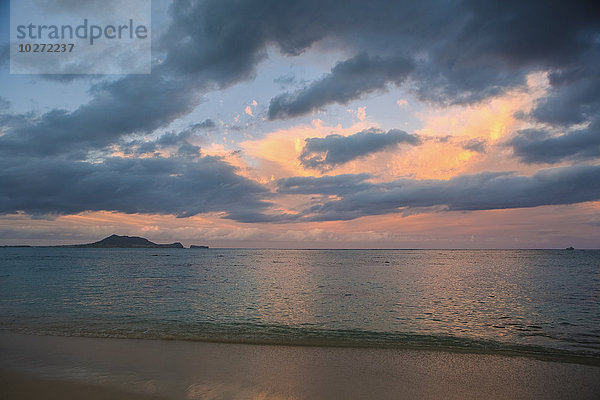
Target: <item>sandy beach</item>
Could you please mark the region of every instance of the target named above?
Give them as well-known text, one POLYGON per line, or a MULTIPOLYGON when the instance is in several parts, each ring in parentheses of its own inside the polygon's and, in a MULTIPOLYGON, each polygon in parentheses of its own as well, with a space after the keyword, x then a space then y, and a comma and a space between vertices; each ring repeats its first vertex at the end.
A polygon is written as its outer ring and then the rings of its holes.
POLYGON ((0 396, 4 399, 76 398, 107 399, 343 399, 440 399, 596 399, 600 391, 600 367, 568 363, 549 362, 521 357, 410 350, 272 346, 173 341, 37 336, 2 333, 0 337, 0 396))
POLYGON ((157 400, 162 399, 162 397, 145 394, 140 394, 98 385, 84 384, 66 380, 55 380, 43 379, 33 375, 17 373, 10 371, 2 370, 0 373, 0 394, 3 399, 40 399, 55 400, 64 399, 115 400, 123 399, 134 400, 157 400))

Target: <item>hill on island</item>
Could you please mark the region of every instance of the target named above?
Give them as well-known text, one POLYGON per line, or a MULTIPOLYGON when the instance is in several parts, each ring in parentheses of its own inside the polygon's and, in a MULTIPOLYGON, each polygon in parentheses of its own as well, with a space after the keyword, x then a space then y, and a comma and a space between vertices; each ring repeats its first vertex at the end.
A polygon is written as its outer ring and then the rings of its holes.
POLYGON ((75 245, 71 247, 101 248, 185 248, 179 241, 171 244, 157 244, 141 237, 129 236, 121 236, 115 234, 94 243, 75 245))

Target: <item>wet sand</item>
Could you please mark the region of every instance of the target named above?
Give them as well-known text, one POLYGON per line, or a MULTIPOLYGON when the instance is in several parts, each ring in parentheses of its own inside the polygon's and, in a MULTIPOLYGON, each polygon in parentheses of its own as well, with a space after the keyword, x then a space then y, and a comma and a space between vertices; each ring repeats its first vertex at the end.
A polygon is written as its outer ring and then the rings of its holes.
POLYGON ((98 400, 158 400, 163 399, 162 397, 129 392, 99 385, 83 384, 65 380, 64 381, 44 379, 31 375, 2 370, 0 373, 0 398, 8 400, 11 399, 37 399, 56 400, 75 399, 98 400))
POLYGON ((35 336, 6 333, 0 333, 0 398, 5 399, 211 399, 440 399, 594 399, 600 398, 600 367, 580 364, 552 362, 520 357, 413 350, 275 346, 172 341, 35 336))

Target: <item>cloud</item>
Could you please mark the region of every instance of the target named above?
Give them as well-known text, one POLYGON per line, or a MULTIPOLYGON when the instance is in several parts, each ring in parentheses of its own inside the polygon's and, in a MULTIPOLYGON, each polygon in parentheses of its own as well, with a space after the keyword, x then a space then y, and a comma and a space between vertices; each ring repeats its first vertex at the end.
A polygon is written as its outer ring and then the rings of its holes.
POLYGON ((290 72, 279 76, 274 79, 273 78, 273 82, 279 84, 281 88, 282 89, 286 87, 287 86, 296 85, 300 83, 304 83, 302 84, 308 83, 304 81, 299 81, 295 75, 290 72))
POLYGON ((179 133, 171 132, 164 134, 155 140, 155 144, 162 146, 170 146, 179 145, 187 142, 187 140, 194 136, 198 136, 201 131, 212 129, 216 127, 215 123, 210 119, 203 120, 204 121, 190 125, 179 133))
POLYGON ((479 153, 485 153, 487 141, 485 139, 481 138, 474 138, 461 142, 460 145, 463 149, 479 153))
POLYGON ((592 68, 586 66, 554 71, 549 76, 551 90, 548 96, 542 99, 530 115, 535 121, 552 125, 565 126, 583 123, 591 119, 600 117, 600 66, 600 55, 589 63, 596 66, 592 68))
MULTIPOLYGON (((131 75, 101 82, 93 86, 91 91, 92 99, 72 112, 55 109, 40 116, 24 115, 20 126, 11 127, 0 140, 0 146, 10 153, 27 154, 42 156, 67 154, 75 151, 83 158, 87 152, 100 149, 115 143, 126 135, 151 132, 190 112, 199 104, 201 93, 227 86, 252 77, 256 65, 264 56, 265 38, 260 35, 251 34, 244 36, 237 36, 246 29, 254 30, 261 29, 258 24, 246 25, 244 19, 251 15, 259 17, 256 13, 240 14, 233 2, 198 2, 176 1, 171 8, 171 22, 165 34, 158 38, 157 50, 165 52, 164 63, 154 66, 151 75, 131 75), (227 35, 210 28, 217 26, 231 27, 227 35), (224 15, 219 11, 231 7, 224 15)), ((249 9, 257 8, 252 2, 246 2, 242 8, 249 9)), ((65 6, 72 2, 60 0, 52 4, 65 6)), ((269 10, 258 7, 257 11, 263 13, 269 10)))
MULTIPOLYGON (((307 25, 319 33, 315 37, 330 37, 343 44, 344 49, 353 49, 357 55, 339 63, 327 75, 296 92, 283 93, 273 98, 269 110, 269 119, 288 118, 312 112, 332 103, 345 104, 367 93, 383 89, 388 84, 400 84, 408 80, 412 89, 421 100, 447 104, 461 104, 478 102, 489 97, 503 94, 507 89, 524 84, 527 74, 537 71, 560 69, 578 62, 597 45, 595 38, 600 30, 597 11, 588 3, 583 1, 572 3, 537 1, 522 3, 499 1, 430 2, 421 4, 394 3, 374 1, 369 3, 368 9, 360 2, 350 1, 333 11, 334 3, 321 4, 321 18, 307 25), (411 55, 399 58, 399 54, 411 55), (353 21, 350 26, 344 21, 353 21), (451 14, 458 17, 447 18, 451 14)), ((313 13, 314 2, 305 2, 307 6, 300 13, 313 13)))
POLYGON ((350 101, 358 98, 366 93, 384 89, 388 82, 393 82, 398 85, 404 81, 413 67, 412 61, 404 57, 392 57, 383 59, 379 57, 372 57, 364 52, 354 57, 339 63, 332 69, 330 74, 302 89, 293 93, 287 93, 279 95, 271 100, 268 113, 270 119, 277 119, 293 117, 311 112, 331 103, 346 104, 350 101))
POLYGON ((534 127, 518 131, 507 144, 512 147, 515 155, 526 163, 557 163, 566 160, 581 161, 600 158, 600 66, 600 45, 597 43, 594 54, 586 54, 583 62, 552 71, 549 75, 550 89, 548 95, 541 99, 529 113, 519 113, 519 117, 529 122, 534 127))
POLYGON ((0 146, 2 150, 11 154, 24 154, 40 156, 58 155, 75 151, 84 152, 103 148, 118 141, 122 136, 137 133, 149 133, 169 123, 192 110, 200 101, 196 86, 191 85, 184 79, 172 78, 159 72, 151 75, 130 75, 125 78, 110 82, 101 82, 92 87, 93 100, 80 106, 72 112, 56 109, 39 116, 25 115, 21 122, 10 129, 0 139, 0 146))
POLYGON ((298 91, 280 94, 271 100, 268 114, 271 119, 294 117, 320 109, 331 103, 344 104, 374 91, 384 90, 389 84, 401 84, 409 79, 411 87, 422 100, 451 103, 476 101, 505 92, 505 88, 522 84, 527 73, 533 70, 559 70, 588 60, 582 57, 597 48, 598 20, 596 10, 587 2, 561 2, 531 1, 524 4, 504 1, 480 2, 474 1, 413 4, 383 1, 364 2, 356 0, 341 3, 310 0, 281 3, 274 0, 252 1, 214 0, 196 2, 174 1, 170 8, 171 21, 164 34, 157 39, 157 50, 165 53, 164 62, 154 66, 150 76, 127 76, 95 85, 92 90, 92 100, 72 112, 53 110, 4 135, 1 145, 11 151, 44 155, 95 150, 111 144, 125 135, 153 131, 190 112, 199 104, 201 94, 211 90, 220 89, 254 77, 257 65, 266 58, 267 47, 273 46, 287 56, 296 56, 326 37, 346 53, 355 55, 336 64, 329 73, 298 91), (449 12, 462 17, 448 19, 449 12))
POLYGON ((358 107, 357 112, 357 117, 360 121, 364 121, 366 118, 366 107, 358 107))
POLYGON ((188 140, 206 125, 210 126, 213 124, 211 120, 207 120, 200 123, 194 124, 190 126, 178 133, 172 132, 168 132, 160 136, 154 140, 145 140, 137 139, 119 144, 118 149, 127 155, 134 155, 138 156, 153 153, 159 155, 157 152, 168 148, 178 146, 182 156, 186 154, 191 157, 199 155, 200 147, 190 144, 188 140))
POLYGON ((27 115, 19 116, 22 123, 8 129, 0 139, 0 147, 8 153, 44 156, 77 153, 79 157, 85 157, 87 152, 101 149, 118 141, 125 135, 144 133, 149 133, 192 111, 200 102, 200 95, 207 91, 228 86, 241 80, 251 78, 257 63, 264 57, 265 38, 260 35, 251 34, 238 36, 236 31, 261 29, 257 23, 246 25, 244 19, 251 15, 257 18, 269 9, 261 9, 248 1, 243 8, 255 10, 248 14, 240 14, 232 2, 213 2, 193 3, 178 1, 171 6, 172 20, 166 34, 157 40, 166 52, 165 61, 159 65, 154 65, 151 75, 131 75, 116 79, 103 81, 92 86, 90 101, 71 112, 55 109, 40 116, 27 115), (232 28, 227 34, 212 30, 220 22, 232 28), (221 14, 219 10, 232 7, 229 14, 221 14))
POLYGON ((587 66, 576 67, 555 71, 548 76, 551 87, 549 95, 539 101, 535 108, 529 114, 519 115, 538 127, 518 131, 506 144, 513 149, 515 156, 525 163, 558 163, 566 160, 581 161, 600 158, 600 70, 597 66, 600 61, 600 57, 596 57, 596 62, 593 67, 587 66))
MULTIPOLYGON (((25 154, 41 156, 58 155, 76 152, 79 157, 85 157, 87 152, 98 150, 115 143, 126 135, 152 132, 191 112, 200 102, 201 94, 211 90, 219 89, 253 77, 257 63, 264 59, 266 45, 285 31, 284 24, 268 35, 259 32, 271 24, 281 24, 271 9, 276 3, 264 2, 259 5, 252 2, 242 3, 209 1, 198 2, 176 1, 171 8, 171 22, 165 34, 158 39, 158 49, 166 52, 163 64, 153 66, 151 75, 131 75, 116 79, 103 81, 92 86, 90 101, 71 112, 65 110, 55 109, 40 116, 23 116, 23 123, 8 130, 0 139, 0 147, 10 153, 25 154), (271 14, 271 18, 263 19, 271 14)), ((292 32, 286 37, 278 37, 281 48, 290 54, 309 44, 296 43, 292 32)), ((286 7, 289 21, 295 17, 292 7, 286 7)))
POLYGON ((318 178, 287 178, 279 181, 279 190, 284 193, 295 193, 329 195, 336 194, 340 199, 316 204, 305 210, 299 220, 321 221, 348 220, 370 215, 376 215, 394 213, 410 213, 412 209, 421 212, 430 209, 437 211, 442 210, 463 211, 505 209, 579 203, 600 200, 600 181, 596 178, 600 172, 600 166, 587 166, 581 165, 542 170, 530 176, 521 176, 506 172, 487 172, 471 175, 463 175, 447 180, 417 180, 403 179, 391 182, 375 184, 365 182, 368 176, 347 175, 318 178))
MULTIPOLYGON (((344 104, 394 85, 404 85, 423 101, 446 104, 477 102, 523 84, 532 71, 549 71, 551 92, 527 116, 535 126, 533 130, 520 130, 509 144, 524 162, 558 162, 564 160, 589 160, 598 156, 598 94, 600 90, 597 67, 599 15, 590 2, 527 1, 464 1, 402 2, 349 0, 344 2, 262 0, 258 1, 211 0, 199 2, 180 0, 171 5, 171 21, 163 36, 157 38, 157 49, 164 53, 164 62, 153 66, 153 74, 113 77, 92 85, 88 102, 71 111, 55 109, 42 114, 2 115, 0 143, 0 213, 23 211, 36 215, 75 213, 87 210, 111 210, 129 213, 160 213, 186 216, 206 212, 223 212, 226 217, 246 222, 271 222, 300 218, 288 214, 264 215, 271 193, 262 186, 237 174, 235 168, 219 159, 204 156, 187 140, 196 130, 216 127, 210 119, 185 132, 166 134, 149 144, 135 143, 136 151, 151 153, 162 146, 176 147, 173 157, 91 159, 115 145, 121 145, 133 135, 154 133, 194 110, 202 101, 202 95, 252 78, 271 47, 292 58, 314 45, 321 52, 327 44, 345 55, 325 75, 302 88, 274 96, 269 107, 269 119, 289 118, 320 110, 331 104, 344 104)), ((445 180, 402 180, 375 185, 362 175, 311 181, 280 181, 279 194, 296 193, 334 195, 342 198, 314 205, 300 217, 308 219, 341 219, 427 207, 445 207, 458 210, 523 207, 584 201, 597 197, 597 166, 580 166, 548 170, 529 176, 484 173, 445 180)), ((300 161, 306 166, 324 171, 354 159, 405 143, 414 145, 407 133, 393 130, 386 133, 367 131, 344 137, 334 135, 306 140, 300 161)), ((461 144, 471 151, 483 151, 485 143, 474 141, 461 144)), ((0 48, 0 65, 7 60, 7 46, 0 48)), ((281 148, 271 150, 281 159, 281 148)))
POLYGON ((522 161, 529 164, 538 163, 558 163, 565 160, 570 160, 581 161, 600 158, 600 124, 595 120, 589 127, 556 136, 545 130, 529 129, 518 131, 516 136, 511 139, 507 142, 508 146, 512 147, 515 155, 522 161))
POLYGON ((194 124, 189 127, 189 129, 195 130, 204 129, 211 129, 216 127, 216 126, 215 122, 211 119, 205 119, 204 121, 194 124))
POLYGON ((2 97, 0 97, 0 112, 3 112, 9 109, 11 104, 10 101, 9 101, 2 97))
POLYGON ((332 195, 337 195, 350 194, 357 191, 366 191, 376 186, 365 181, 372 178, 371 174, 363 173, 361 174, 344 174, 332 176, 314 177, 293 177, 281 179, 277 182, 277 192, 283 194, 309 194, 332 195))
POLYGON ((368 129, 349 136, 336 135, 330 135, 323 138, 307 138, 299 158, 302 165, 307 168, 318 169, 324 171, 358 158, 381 151, 395 147, 402 143, 408 144, 413 146, 419 144, 420 140, 418 136, 409 134, 401 130, 393 129, 386 132, 376 129, 368 129))
POLYGON ((258 183, 238 175, 235 168, 218 158, 206 156, 189 159, 175 156, 167 158, 126 159, 115 157, 96 163, 50 158, 20 160, 5 158, 0 159, 0 185, 3 189, 0 199, 0 214, 23 212, 33 215, 62 215, 104 210, 126 213, 171 214, 181 217, 187 217, 202 213, 216 212, 246 214, 248 219, 251 215, 258 215, 271 204, 264 199, 269 196, 269 191, 258 183))

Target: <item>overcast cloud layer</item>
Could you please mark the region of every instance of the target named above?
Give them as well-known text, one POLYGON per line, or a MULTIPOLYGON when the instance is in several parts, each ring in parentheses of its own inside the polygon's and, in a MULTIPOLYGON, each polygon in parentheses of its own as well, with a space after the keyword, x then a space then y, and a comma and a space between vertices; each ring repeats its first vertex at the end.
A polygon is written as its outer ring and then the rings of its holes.
MULTIPOLYGON (((150 75, 134 75, 94 80, 89 89, 90 99, 72 110, 56 109, 23 113, 10 112, 11 97, 3 92, 0 101, 0 213, 24 212, 33 215, 60 215, 102 210, 130 213, 172 214, 181 217, 213 212, 245 223, 341 220, 411 210, 487 210, 600 201, 600 19, 599 8, 589 1, 441 1, 404 2, 349 0, 249 1, 231 0, 173 1, 167 28, 156 39, 156 50, 163 56, 150 75), (510 133, 502 145, 516 161, 545 168, 531 175, 517 175, 507 172, 484 172, 440 180, 399 180, 375 184, 370 174, 342 174, 335 176, 286 178, 271 186, 244 176, 224 158, 208 156, 189 139, 203 132, 220 128, 208 117, 187 128, 166 132, 172 124, 201 107, 207 95, 253 79, 271 49, 292 60, 301 57, 310 49, 342 54, 323 75, 296 88, 273 93, 264 114, 264 124, 280 123, 358 100, 375 97, 391 89, 402 88, 427 105, 479 104, 515 88, 523 88, 529 73, 548 73, 549 91, 527 112, 519 112, 517 118, 530 126, 510 133), (295 213, 275 211, 278 198, 292 194, 317 195, 295 213)), ((346 135, 333 134, 305 139, 297 161, 304 168, 323 173, 383 151, 400 152, 423 144, 422 136, 397 129, 381 130, 373 128, 346 135)), ((461 142, 462 149, 484 154, 488 149, 485 137, 461 142)), ((0 65, 5 58, 0 46, 0 65)))
POLYGON ((11 160, 1 159, 0 164, 0 185, 3 189, 0 199, 0 213, 14 213, 21 210, 33 215, 61 215, 92 211, 106 210, 128 213, 173 214, 181 218, 209 212, 240 213, 247 209, 257 213, 268 205, 264 200, 266 189, 259 184, 237 175, 233 167, 214 157, 201 157, 194 161, 173 157, 135 159, 109 158, 101 163, 93 163, 56 159, 28 160, 27 164, 23 163, 11 164, 11 160))
POLYGON ((600 166, 574 166, 542 170, 531 176, 520 176, 509 173, 484 172, 476 175, 465 175, 447 180, 415 180, 403 179, 386 183, 368 184, 369 175, 348 175, 318 178, 308 177, 282 179, 278 184, 280 193, 334 195, 340 199, 314 205, 302 212, 300 218, 319 221, 330 220, 348 220, 366 216, 401 212, 432 207, 442 207, 437 209, 460 211, 487 210, 569 204, 590 201, 600 200, 600 166))

